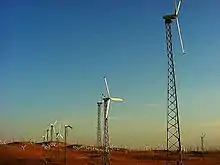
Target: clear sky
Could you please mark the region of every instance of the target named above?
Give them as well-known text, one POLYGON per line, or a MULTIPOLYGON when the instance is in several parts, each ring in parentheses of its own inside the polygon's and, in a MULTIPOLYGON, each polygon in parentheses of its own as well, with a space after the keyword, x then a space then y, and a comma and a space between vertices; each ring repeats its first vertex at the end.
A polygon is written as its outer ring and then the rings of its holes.
MULTIPOLYGON (((112 96, 123 97, 125 101, 121 103, 112 103, 110 111, 110 131, 111 143, 115 145, 125 145, 139 147, 146 145, 152 146, 165 145, 167 65, 167 59, 165 49, 165 31, 162 16, 173 12, 172 0, 157 1, 153 0, 109 0, 105 1, 99 0, 66 0, 62 1, 54 0, 49 1, 41 0, 9 0, 1 2, 0 9, 0 113, 0 139, 10 139, 32 138, 39 141, 50 122, 57 120, 73 125, 74 129, 69 135, 69 141, 90 144, 94 144, 96 139, 96 123, 97 107, 96 103, 100 98, 104 88, 103 75, 107 76, 112 96)), ((180 22, 187 55, 182 56, 175 23, 173 25, 175 62, 176 66, 182 135, 183 145, 197 145, 202 132, 207 134, 206 141, 207 145, 218 145, 220 136, 220 106, 219 101, 220 95, 219 60, 220 41, 219 0, 206 1, 196 0, 185 0, 180 11, 180 22)))

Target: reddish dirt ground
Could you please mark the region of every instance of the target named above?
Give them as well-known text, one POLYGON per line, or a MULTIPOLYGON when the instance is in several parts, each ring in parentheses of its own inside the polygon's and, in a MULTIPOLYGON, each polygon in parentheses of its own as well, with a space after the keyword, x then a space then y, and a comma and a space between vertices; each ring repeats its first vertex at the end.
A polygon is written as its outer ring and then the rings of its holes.
MULTIPOLYGON (((48 164, 53 165, 64 165, 64 150, 60 149, 58 155, 58 150, 54 148, 50 151, 45 151, 40 145, 34 144, 27 144, 24 150, 22 149, 21 144, 13 144, 9 145, 0 145, 0 165, 44 165, 48 164)), ((165 165, 165 152, 159 151, 161 152, 155 151, 130 152, 120 151, 111 151, 111 164, 114 165, 165 165)), ((67 165, 96 165, 101 164, 101 159, 98 152, 92 151, 78 151, 71 149, 67 149, 67 165)), ((184 154, 183 159, 184 165, 220 165, 220 152, 216 153, 212 152, 213 153, 206 153, 202 155, 197 153, 190 153, 184 154)))

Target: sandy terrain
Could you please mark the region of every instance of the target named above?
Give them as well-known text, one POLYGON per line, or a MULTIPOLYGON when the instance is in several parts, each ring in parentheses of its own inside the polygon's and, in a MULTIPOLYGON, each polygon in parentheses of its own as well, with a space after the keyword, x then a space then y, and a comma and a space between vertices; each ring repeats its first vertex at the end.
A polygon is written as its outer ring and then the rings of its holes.
MULTIPOLYGON (((22 148, 20 144, 10 144, 6 145, 0 145, 0 165, 43 165, 47 164, 56 165, 64 165, 64 151, 62 147, 60 149, 58 153, 57 147, 47 151, 43 149, 41 145, 37 144, 26 144, 26 147, 22 148)), ((161 151, 144 151, 140 152, 130 151, 111 151, 111 164, 114 165, 165 165, 165 161, 166 157, 165 152, 161 151)), ((88 164, 92 165, 92 164, 96 165, 101 164, 101 159, 100 154, 96 151, 90 151, 82 150, 78 151, 71 149, 67 149, 67 165, 84 165, 88 164)), ((216 153, 212 152, 213 153, 206 153, 202 155, 197 153, 190 153, 184 154, 183 159, 184 165, 220 165, 220 152, 216 153)))

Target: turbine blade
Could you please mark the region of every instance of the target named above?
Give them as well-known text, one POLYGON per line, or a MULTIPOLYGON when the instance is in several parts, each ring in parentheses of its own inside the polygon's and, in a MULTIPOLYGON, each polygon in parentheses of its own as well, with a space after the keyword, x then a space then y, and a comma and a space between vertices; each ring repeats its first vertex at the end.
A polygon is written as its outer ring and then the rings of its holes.
POLYGON ((181 46, 183 54, 185 54, 185 52, 182 38, 181 31, 179 23, 178 17, 176 17, 176 22, 179 36, 181 46))
POLYGON ((176 6, 176 0, 175 3, 175 15, 178 16, 178 15, 182 1, 183 0, 180 0, 178 4, 178 6, 176 6))
POLYGON ((176 0, 172 0, 174 1, 174 9, 176 15, 177 4, 176 0))
POLYGON ((110 100, 108 100, 107 103, 106 116, 104 117, 108 118, 108 116, 110 105, 110 100))
POLYGON ((64 138, 60 133, 59 136, 63 139, 64 138))
POLYGON ((108 96, 109 97, 110 97, 110 93, 107 81, 106 77, 104 77, 105 85, 108 96))
POLYGON ((56 120, 53 125, 54 126, 57 122, 57 120, 56 120))
POLYGON ((123 99, 121 98, 109 98, 113 101, 123 101, 123 99))

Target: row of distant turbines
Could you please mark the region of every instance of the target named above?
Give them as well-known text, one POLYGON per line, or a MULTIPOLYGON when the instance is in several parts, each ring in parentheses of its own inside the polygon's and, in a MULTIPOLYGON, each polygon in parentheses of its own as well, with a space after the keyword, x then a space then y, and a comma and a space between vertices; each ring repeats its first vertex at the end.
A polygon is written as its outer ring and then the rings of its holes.
POLYGON ((50 123, 50 129, 49 127, 46 131, 46 135, 44 136, 42 136, 44 142, 50 142, 48 141, 53 142, 54 140, 54 136, 57 142, 59 139, 60 138, 65 140, 66 143, 67 132, 68 134, 67 130, 68 128, 72 129, 74 128, 70 125, 64 125, 64 138, 63 135, 61 133, 61 127, 62 127, 60 123, 59 128, 59 129, 60 130, 56 131, 55 126, 56 125, 58 121, 53 122, 55 123, 50 123), (50 134, 50 141, 49 138, 49 132, 50 134))
POLYGON ((60 123, 59 127, 59 130, 57 131, 55 130, 55 126, 57 123, 57 121, 53 122, 55 123, 50 123, 50 129, 49 127, 46 131, 46 135, 44 136, 42 136, 44 142, 47 142, 46 147, 49 147, 47 146, 52 144, 47 144, 50 143, 54 142, 54 136, 55 136, 57 147, 58 153, 58 157, 59 155, 60 146, 59 141, 60 143, 59 138, 64 139, 65 144, 64 151, 65 154, 64 161, 66 165, 67 161, 66 163, 67 159, 67 139, 68 129, 72 129, 74 128, 70 125, 64 125, 64 138, 63 135, 61 133, 62 126, 60 123), (49 138, 49 131, 50 133, 50 141, 49 138))

